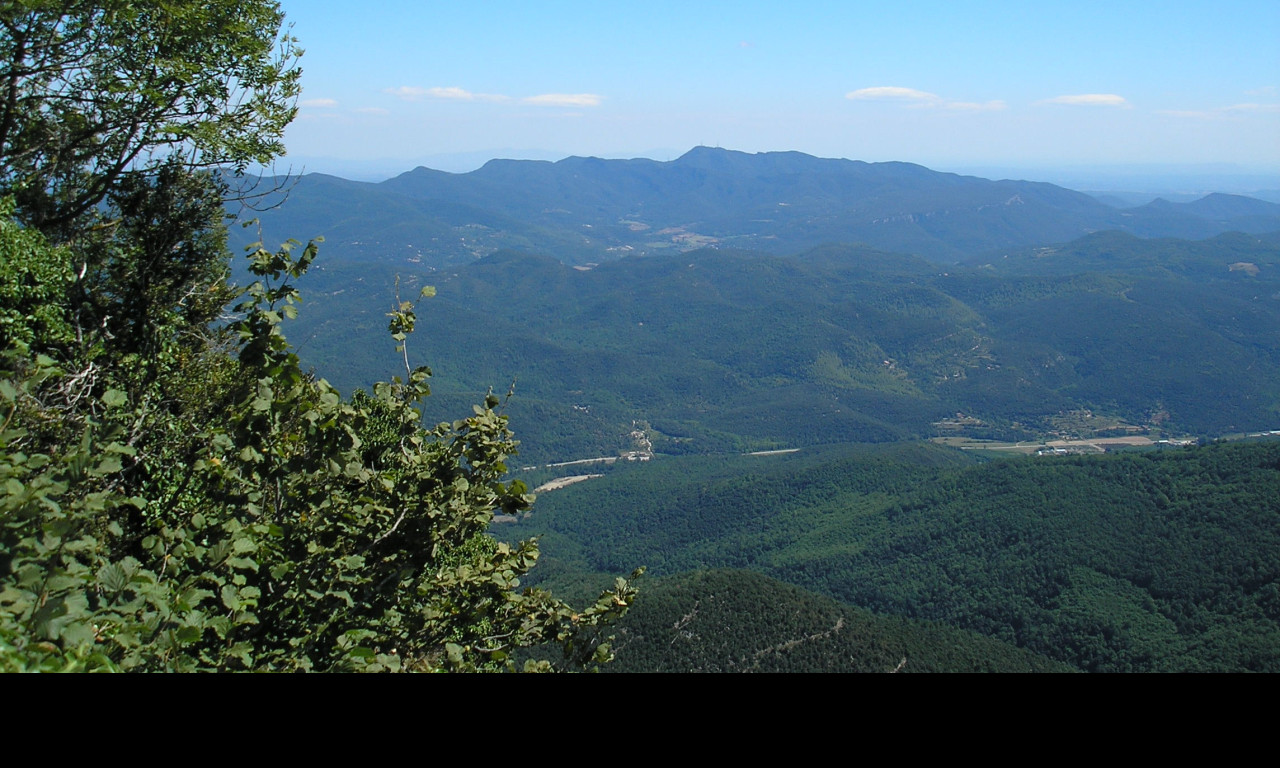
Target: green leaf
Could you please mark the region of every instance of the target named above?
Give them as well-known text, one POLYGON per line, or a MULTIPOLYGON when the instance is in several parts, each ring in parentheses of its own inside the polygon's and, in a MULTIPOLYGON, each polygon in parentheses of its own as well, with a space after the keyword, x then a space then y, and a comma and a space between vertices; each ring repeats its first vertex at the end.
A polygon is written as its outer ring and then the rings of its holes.
POLYGON ((118 593, 123 591, 129 586, 130 580, 128 574, 116 563, 106 565, 97 573, 97 580, 101 587, 111 593, 118 593))

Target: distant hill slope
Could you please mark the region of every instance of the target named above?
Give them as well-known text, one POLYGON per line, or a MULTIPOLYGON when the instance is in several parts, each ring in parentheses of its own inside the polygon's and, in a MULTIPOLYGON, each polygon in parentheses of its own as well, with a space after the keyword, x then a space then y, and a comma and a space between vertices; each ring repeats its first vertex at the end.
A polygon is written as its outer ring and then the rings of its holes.
POLYGON ((1234 231, 1250 233, 1261 233, 1280 229, 1280 204, 1237 195, 1214 193, 1195 201, 1184 203, 1175 203, 1160 199, 1139 207, 1126 209, 1120 213, 1126 220, 1122 229, 1144 237, 1208 238, 1221 233, 1234 231))
MULTIPOLYGON (((1280 671, 1280 440, 1091 457, 1037 457, 973 464, 973 457, 927 445, 825 447, 782 456, 668 458, 625 468, 541 497, 529 518, 500 531, 511 539, 540 535, 546 561, 591 572, 622 573, 645 564, 655 576, 708 568, 745 568, 876 612, 943 622, 982 633, 1089 671, 1280 671)), ((692 611, 687 599, 660 620, 692 611)), ((771 611, 762 603, 750 609, 758 617, 771 611)), ((666 642, 680 642, 679 633, 666 632, 666 642)))
POLYGON ((1201 240, 1166 238, 1143 239, 1125 232, 1111 231, 1092 234, 1068 243, 1004 251, 971 259, 968 263, 1004 276, 1054 275, 1058 276, 1089 273, 1134 275, 1220 282, 1231 278, 1232 267, 1241 272, 1248 263, 1258 270, 1246 270, 1251 276, 1280 274, 1280 231, 1255 234, 1232 232, 1201 240))
MULTIPOLYGON (((454 174, 420 168, 374 185, 309 174, 296 181, 283 205, 260 214, 265 242, 325 236, 329 251, 343 258, 441 266, 464 263, 505 248, 543 252, 569 263, 600 262, 627 254, 653 254, 711 245, 758 250, 778 254, 796 252, 830 242, 862 242, 881 249, 915 254, 944 263, 996 249, 1067 241, 1097 230, 1119 229, 1146 236, 1206 237, 1232 229, 1254 232, 1280 229, 1280 206, 1226 195, 1182 205, 1159 201, 1123 212, 1084 194, 1045 183, 991 180, 938 172, 910 163, 878 163, 818 158, 796 152, 746 153, 700 146, 671 162, 570 157, 558 162, 495 160, 470 173, 454 174)), ((236 232, 237 242, 253 239, 252 234, 236 232)))
POLYGON ((741 570, 712 570, 644 580, 636 604, 616 628, 615 661, 601 669, 606 672, 864 672, 868 673, 981 672, 1073 672, 1072 667, 977 634, 944 625, 875 615, 754 572, 741 570))

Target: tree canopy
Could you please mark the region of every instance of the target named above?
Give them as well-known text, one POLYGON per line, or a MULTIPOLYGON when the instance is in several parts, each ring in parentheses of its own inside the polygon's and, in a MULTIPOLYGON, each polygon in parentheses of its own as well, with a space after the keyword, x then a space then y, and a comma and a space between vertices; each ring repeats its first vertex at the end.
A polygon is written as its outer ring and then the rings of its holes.
POLYGON ((592 606, 577 611, 541 590, 518 591, 519 579, 537 560, 536 543, 501 544, 486 533, 495 510, 520 511, 533 501, 521 483, 504 481, 506 458, 517 448, 498 398, 490 394, 467 417, 424 430, 418 405, 429 393, 427 367, 411 367, 407 343, 416 321, 413 302, 397 302, 388 315, 404 373, 349 399, 303 369, 280 329, 301 298, 295 284, 317 255, 317 244, 250 249, 251 286, 228 288, 222 183, 208 170, 266 161, 281 153, 280 133, 294 112, 298 52, 275 2, 27 2, 0 5, 0 313, 0 670, 497 670, 514 668, 517 648, 548 642, 562 646, 564 664, 528 661, 527 668, 580 667, 610 658, 605 625, 628 608, 635 589, 622 578, 592 606))
POLYGON ((282 132, 295 115, 300 73, 296 41, 282 28, 283 14, 276 3, 264 1, 165 2, 161 0, 21 0, 0 5, 0 185, 18 198, 20 219, 45 228, 64 226, 91 211, 129 173, 146 173, 159 163, 178 161, 188 168, 232 167, 242 171, 251 162, 265 163, 283 153, 282 132))

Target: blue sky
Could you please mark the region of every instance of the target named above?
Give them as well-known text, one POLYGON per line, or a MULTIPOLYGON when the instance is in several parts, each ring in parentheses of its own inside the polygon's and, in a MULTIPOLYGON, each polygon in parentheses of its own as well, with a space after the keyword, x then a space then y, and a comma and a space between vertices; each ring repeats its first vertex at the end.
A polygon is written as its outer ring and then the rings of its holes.
POLYGON ((338 172, 356 167, 404 170, 421 163, 447 165, 446 155, 556 157, 570 154, 669 158, 699 144, 750 151, 789 150, 871 161, 904 160, 941 168, 1231 164, 1244 171, 1280 175, 1280 2, 982 2, 663 2, 438 2, 285 0, 281 4, 305 52, 301 113, 287 135, 290 158, 314 170, 338 172))

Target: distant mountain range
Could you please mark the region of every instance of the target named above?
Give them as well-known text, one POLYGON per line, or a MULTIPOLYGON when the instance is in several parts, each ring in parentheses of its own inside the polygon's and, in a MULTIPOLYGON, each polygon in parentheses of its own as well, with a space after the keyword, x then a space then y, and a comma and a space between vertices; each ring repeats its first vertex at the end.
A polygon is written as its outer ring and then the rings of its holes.
POLYGON ((1099 671, 1280 670, 1276 551, 1280 449, 1259 434, 1280 426, 1280 205, 1231 194, 1121 208, 1051 184, 961 177, 916 166, 698 148, 675 160, 494 161, 466 175, 419 169, 375 185, 315 175, 299 179, 285 204, 262 215, 262 240, 326 236, 319 258, 299 285, 306 302, 284 329, 306 363, 347 393, 404 370, 387 329, 387 310, 431 284, 437 295, 416 305, 418 331, 406 341, 408 359, 434 370, 423 418, 430 424, 455 419, 493 387, 522 446, 510 469, 542 496, 531 515, 502 522, 495 535, 541 539, 544 557, 528 581, 595 592, 594 579, 646 564, 655 578, 648 598, 617 631, 619 670, 1022 670, 1070 667, 1099 671), (1065 456, 999 461, 974 448, 1036 451, 1150 451, 1117 456, 1065 456), (1173 449, 1171 443, 1238 434, 1261 441, 1173 449))
MULTIPOLYGON (((570 264, 597 263, 629 254, 649 255, 725 246, 786 255, 831 242, 862 243, 944 264, 1000 249, 1069 241, 1099 230, 1118 230, 1144 237, 1206 238, 1229 230, 1256 233, 1280 230, 1280 204, 1218 193, 1190 203, 1154 202, 1121 210, 1090 196, 1045 183, 986 179, 932 171, 919 165, 818 158, 798 152, 747 153, 699 146, 671 162, 570 157, 558 162, 495 160, 472 172, 458 175, 421 167, 380 183, 355 182, 317 174, 302 176, 290 189, 287 202, 260 215, 265 243, 325 236, 328 252, 346 258, 418 263, 438 267, 469 262, 504 248, 544 253, 570 264)), ((250 233, 237 232, 241 244, 257 238, 250 233)))
POLYGON ((755 155, 700 147, 671 162, 639 160, 494 161, 469 174, 420 169, 375 185, 322 176, 303 176, 284 205, 263 215, 265 242, 324 234, 321 256, 301 287, 308 302, 288 329, 303 358, 346 392, 391 375, 385 315, 399 286, 404 299, 433 284, 439 296, 419 306, 420 333, 408 342, 413 355, 436 371, 427 419, 448 419, 487 388, 519 387, 510 409, 529 463, 626 453, 638 428, 657 453, 697 453, 782 448, 850 440, 885 441, 935 436, 1021 440, 1110 430, 1206 436, 1277 428, 1280 396, 1280 205, 1228 194, 1120 209, 1054 185, 957 176, 909 164, 826 160, 788 151, 755 155))

